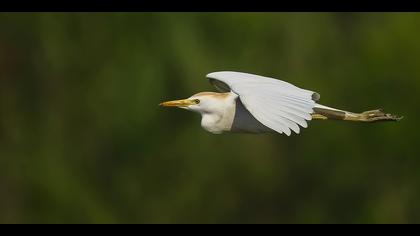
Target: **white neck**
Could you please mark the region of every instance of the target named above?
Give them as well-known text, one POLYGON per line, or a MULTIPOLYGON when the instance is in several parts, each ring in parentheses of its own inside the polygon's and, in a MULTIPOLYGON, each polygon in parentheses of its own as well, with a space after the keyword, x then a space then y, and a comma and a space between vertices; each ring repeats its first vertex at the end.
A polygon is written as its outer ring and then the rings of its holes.
POLYGON ((223 133, 225 131, 230 131, 234 118, 235 114, 236 102, 237 95, 231 92, 225 99, 221 101, 218 107, 219 109, 210 113, 202 113, 201 126, 206 130, 212 133, 217 134, 223 133))

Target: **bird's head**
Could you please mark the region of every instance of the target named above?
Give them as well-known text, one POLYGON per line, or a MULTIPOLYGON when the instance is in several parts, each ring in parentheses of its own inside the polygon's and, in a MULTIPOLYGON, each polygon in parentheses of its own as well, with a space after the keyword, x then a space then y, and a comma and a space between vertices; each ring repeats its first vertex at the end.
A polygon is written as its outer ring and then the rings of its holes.
POLYGON ((197 112, 201 114, 219 112, 222 108, 226 106, 227 100, 231 97, 229 93, 202 92, 185 99, 178 100, 163 102, 158 105, 169 107, 177 107, 197 112))

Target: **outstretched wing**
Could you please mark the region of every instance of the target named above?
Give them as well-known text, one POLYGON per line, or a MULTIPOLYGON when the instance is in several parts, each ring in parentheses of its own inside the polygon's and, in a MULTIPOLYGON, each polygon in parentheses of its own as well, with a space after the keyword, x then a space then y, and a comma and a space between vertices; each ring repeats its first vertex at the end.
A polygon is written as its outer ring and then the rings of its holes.
POLYGON ((319 100, 320 96, 318 93, 311 91, 299 88, 289 83, 279 80, 267 77, 255 75, 247 73, 226 71, 210 73, 206 76, 210 81, 219 91, 226 92, 231 91, 237 94, 248 111, 262 124, 279 133, 284 133, 289 136, 292 129, 297 135, 300 131, 299 125, 305 128, 307 127, 307 121, 312 119, 311 114, 315 105, 315 101, 319 100))

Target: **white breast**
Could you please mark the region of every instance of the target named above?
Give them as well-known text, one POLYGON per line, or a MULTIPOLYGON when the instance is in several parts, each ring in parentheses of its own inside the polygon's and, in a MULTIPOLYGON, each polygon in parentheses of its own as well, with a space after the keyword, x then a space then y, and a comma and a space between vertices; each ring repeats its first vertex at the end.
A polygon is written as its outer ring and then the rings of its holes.
POLYGON ((206 130, 217 135, 226 131, 230 131, 232 126, 235 114, 235 101, 238 95, 232 93, 225 98, 221 100, 217 106, 217 110, 210 113, 203 113, 202 115, 201 126, 206 130))

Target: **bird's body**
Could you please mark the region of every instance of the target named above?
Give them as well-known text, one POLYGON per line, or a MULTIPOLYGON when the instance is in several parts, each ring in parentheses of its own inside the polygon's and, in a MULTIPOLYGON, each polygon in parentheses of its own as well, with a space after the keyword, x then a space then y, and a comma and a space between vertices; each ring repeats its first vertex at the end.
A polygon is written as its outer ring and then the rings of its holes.
POLYGON ((225 132, 238 132, 255 133, 274 132, 270 128, 266 127, 253 117, 251 113, 246 109, 238 97, 238 95, 232 92, 221 93, 209 92, 204 92, 194 95, 194 97, 206 96, 211 97, 215 99, 214 104, 220 112, 204 113, 202 115, 201 125, 203 129, 215 134, 219 134, 225 132))
POLYGON ((197 112, 202 115, 201 126, 206 130, 217 135, 224 132, 237 132, 258 133, 273 132, 284 133, 289 136, 292 131, 296 133, 300 132, 300 126, 306 128, 308 120, 317 119, 323 120, 328 119, 372 122, 370 121, 389 120, 398 120, 402 118, 390 114, 386 114, 380 110, 376 110, 359 113, 354 113, 328 107, 317 103, 320 98, 319 94, 315 92, 299 88, 289 83, 275 79, 246 73, 225 71, 226 72, 215 72, 207 75, 210 81, 221 93, 211 92, 202 92, 194 95, 187 99, 171 101, 160 104, 164 106, 174 106, 197 112))
POLYGON ((245 107, 242 103, 240 99, 236 99, 235 115, 233 120, 232 125, 229 131, 231 132, 240 133, 260 133, 275 132, 275 131, 262 124, 262 123, 255 119, 255 118, 245 107))

